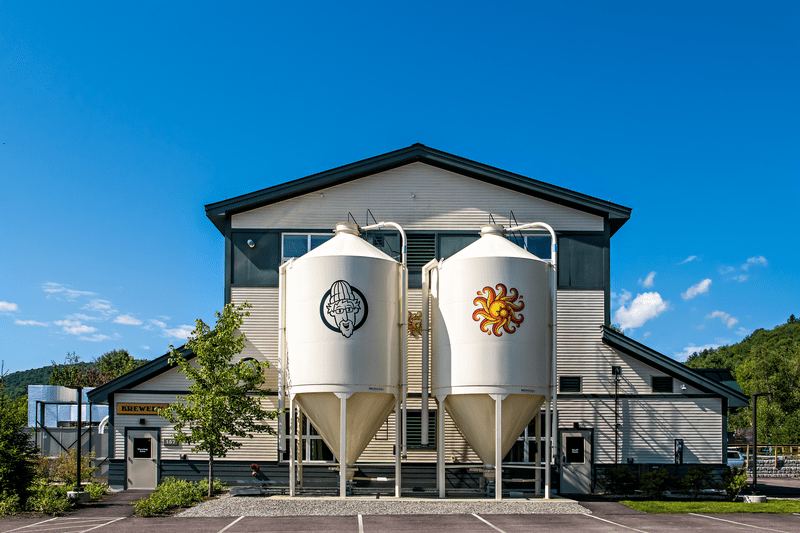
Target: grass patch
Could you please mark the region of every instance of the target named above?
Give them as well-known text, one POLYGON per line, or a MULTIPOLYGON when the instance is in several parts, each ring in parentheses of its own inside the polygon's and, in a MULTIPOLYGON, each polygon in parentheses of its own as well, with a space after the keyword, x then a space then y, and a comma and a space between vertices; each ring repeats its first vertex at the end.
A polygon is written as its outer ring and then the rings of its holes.
POLYGON ((629 507, 646 513, 663 514, 682 514, 689 513, 712 514, 743 513, 770 513, 781 514, 800 513, 800 501, 792 500, 770 500, 764 503, 725 502, 717 501, 688 502, 680 501, 637 501, 626 500, 619 502, 629 507))

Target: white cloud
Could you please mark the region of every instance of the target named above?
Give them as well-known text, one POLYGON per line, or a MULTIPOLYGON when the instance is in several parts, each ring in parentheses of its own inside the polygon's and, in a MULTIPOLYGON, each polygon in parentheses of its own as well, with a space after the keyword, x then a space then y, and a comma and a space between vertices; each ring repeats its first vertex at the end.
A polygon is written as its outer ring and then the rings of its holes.
POLYGON ((120 315, 115 318, 113 322, 116 323, 126 325, 141 325, 142 321, 137 319, 127 313, 126 315, 120 315))
POLYGON ((102 299, 91 299, 88 303, 84 305, 81 309, 83 309, 102 314, 106 317, 117 312, 113 307, 110 301, 102 299))
POLYGON ((61 284, 52 282, 47 282, 42 285, 42 290, 48 294, 48 298, 52 297, 61 300, 73 301, 80 296, 93 296, 95 293, 88 291, 82 291, 70 289, 61 284))
POLYGON ((740 326, 737 331, 736 334, 742 336, 746 336, 748 332, 749 331, 745 328, 740 326))
POLYGON ((705 324, 701 324, 697 326, 694 329, 700 330, 705 329, 706 325, 705 324))
POLYGON ((639 283, 645 288, 649 288, 653 287, 654 283, 654 277, 656 276, 656 272, 655 271, 651 271, 646 277, 644 280, 639 279, 639 283))
POLYGON ((747 259, 746 263, 740 266, 745 271, 749 269, 750 266, 768 266, 768 262, 764 256, 755 256, 747 259))
POLYGON ((15 303, 8 302, 4 301, 0 301, 0 313, 8 313, 18 311, 18 305, 15 303))
POLYGON ((718 348, 721 344, 708 344, 700 346, 696 346, 692 344, 684 348, 682 352, 674 353, 673 358, 681 362, 685 362, 693 353, 697 352, 701 352, 708 349, 709 350, 718 348))
POLYGON ((628 291, 624 289, 623 289, 619 297, 618 303, 619 307, 624 307, 627 302, 632 296, 632 294, 628 291))
POLYGON ((86 315, 81 313, 76 313, 69 315, 65 318, 72 319, 73 319, 81 321, 96 321, 101 320, 101 318, 93 316, 86 315))
POLYGON ((32 320, 25 320, 27 321, 19 320, 15 320, 15 324, 20 325, 44 326, 48 326, 49 324, 32 320))
POLYGON ((722 323, 726 325, 728 329, 730 329, 739 322, 738 319, 734 318, 729 314, 722 311, 715 311, 705 317, 706 319, 721 318, 722 323))
POLYGON ((164 337, 169 337, 181 339, 187 339, 191 334, 194 330, 194 327, 189 325, 183 325, 176 328, 168 329, 163 329, 164 337))
POLYGON ((62 326, 62 330, 67 333, 74 335, 81 335, 90 333, 94 333, 98 329, 93 327, 84 325, 77 321, 69 320, 64 320, 60 321, 55 321, 54 324, 60 326, 62 326))
POLYGON ((78 338, 81 340, 93 342, 98 342, 106 340, 111 340, 120 338, 118 334, 112 337, 102 334, 97 334, 90 337, 83 336, 78 338))
POLYGON ((688 300, 693 298, 700 294, 708 292, 710 286, 713 280, 707 278, 700 282, 688 288, 686 292, 682 293, 681 295, 684 300, 688 300))
POLYGON ((166 328, 166 323, 163 322, 158 320, 153 319, 149 319, 144 327, 144 329, 149 330, 158 329, 162 329, 162 330, 166 328))
POLYGON ((677 264, 680 265, 696 260, 699 257, 695 255, 691 255, 681 262, 677 264))
POLYGON ((615 312, 614 321, 620 324, 620 329, 625 330, 634 329, 641 326, 647 321, 655 318, 662 313, 669 309, 669 303, 663 300, 660 294, 656 292, 647 292, 649 293, 638 294, 630 303, 629 308, 623 305, 615 312))
POLYGON ((735 278, 737 281, 742 282, 747 280, 749 275, 743 274, 735 278))
POLYGON ((140 346, 140 348, 145 350, 149 350, 151 349, 150 346, 145 345, 141 345, 143 346, 140 346))
POLYGON ((651 334, 651 332, 645 332, 642 337, 644 339, 648 338, 651 334))

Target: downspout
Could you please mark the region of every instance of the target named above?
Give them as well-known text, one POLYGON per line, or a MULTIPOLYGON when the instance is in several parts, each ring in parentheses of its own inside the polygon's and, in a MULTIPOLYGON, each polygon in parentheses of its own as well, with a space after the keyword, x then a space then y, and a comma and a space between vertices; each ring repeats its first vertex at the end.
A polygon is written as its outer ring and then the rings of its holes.
MULTIPOLYGON (((549 426, 552 440, 548 442, 551 451, 546 458, 551 458, 555 442, 558 437, 557 392, 556 386, 557 378, 557 285, 558 281, 557 274, 557 245, 556 234, 550 225, 540 222, 536 222, 506 229, 503 232, 510 233, 516 231, 538 228, 546 229, 551 235, 551 299, 552 303, 551 316, 552 325, 551 330, 551 376, 550 391, 552 406, 552 430, 549 426)), ((545 498, 550 499, 551 471, 548 459, 545 474, 545 498)))
MULTIPOLYGON (((285 378, 287 361, 286 344, 286 319, 285 315, 286 311, 286 271, 292 264, 294 260, 293 258, 279 266, 279 334, 278 345, 279 351, 278 388, 278 404, 279 412, 282 414, 285 408, 286 378, 285 378)), ((278 416, 278 438, 279 436, 278 448, 279 452, 286 452, 285 437, 285 428, 283 422, 283 416, 278 416)))
POLYGON ((429 318, 430 298, 430 271, 438 265, 438 261, 435 258, 422 267, 422 373, 421 419, 421 446, 427 446, 429 442, 428 419, 429 421, 428 395, 429 391, 429 336, 430 322, 429 318))
POLYGON ((401 234, 402 250, 402 256, 401 285, 399 289, 401 301, 401 315, 400 320, 401 334, 400 338, 401 352, 401 372, 399 385, 401 389, 402 401, 402 457, 407 458, 407 442, 406 438, 407 404, 406 400, 407 396, 406 370, 407 360, 407 345, 406 341, 407 333, 407 303, 408 287, 407 264, 407 238, 404 230, 398 223, 382 221, 376 224, 360 227, 358 231, 365 231, 387 227, 391 227, 397 230, 401 234))

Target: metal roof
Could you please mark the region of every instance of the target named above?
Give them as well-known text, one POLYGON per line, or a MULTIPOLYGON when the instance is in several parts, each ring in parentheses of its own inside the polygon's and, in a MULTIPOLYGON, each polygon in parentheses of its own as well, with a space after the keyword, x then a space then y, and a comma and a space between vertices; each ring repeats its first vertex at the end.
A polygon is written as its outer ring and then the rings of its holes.
POLYGON ((247 194, 206 205, 206 215, 224 235, 225 219, 232 215, 354 180, 415 162, 420 162, 482 181, 600 216, 608 218, 611 236, 630 218, 631 209, 626 207, 540 181, 499 169, 431 148, 418 143, 408 147, 247 194))

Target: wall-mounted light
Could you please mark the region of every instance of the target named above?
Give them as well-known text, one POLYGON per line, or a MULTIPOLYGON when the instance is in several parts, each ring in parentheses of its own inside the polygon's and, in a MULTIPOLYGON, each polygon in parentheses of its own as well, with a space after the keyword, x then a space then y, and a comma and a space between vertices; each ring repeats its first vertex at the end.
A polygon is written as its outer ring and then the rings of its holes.
POLYGON ((146 419, 144 418, 140 418, 139 421, 139 425, 143 426, 146 425, 146 419))
POLYGON ((319 195, 320 197, 324 197, 324 193, 320 192, 319 195))
POLYGON ((681 384, 680 389, 683 391, 685 391, 687 388, 685 384, 681 384))
POLYGON ((251 248, 255 248, 255 243, 252 239, 248 239, 247 242, 248 246, 251 248))
POLYGON ((415 194, 412 193, 411 196, 411 198, 415 198, 415 194))

